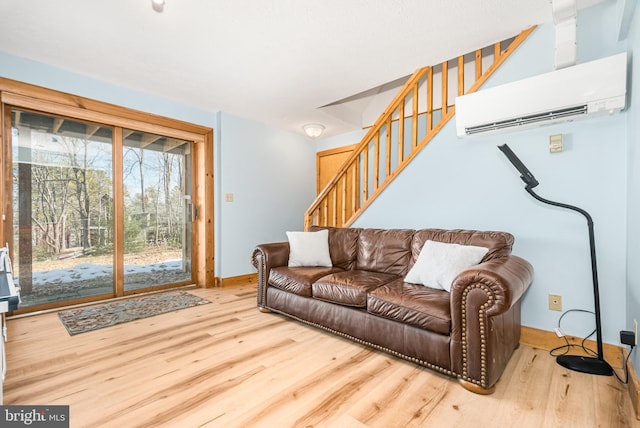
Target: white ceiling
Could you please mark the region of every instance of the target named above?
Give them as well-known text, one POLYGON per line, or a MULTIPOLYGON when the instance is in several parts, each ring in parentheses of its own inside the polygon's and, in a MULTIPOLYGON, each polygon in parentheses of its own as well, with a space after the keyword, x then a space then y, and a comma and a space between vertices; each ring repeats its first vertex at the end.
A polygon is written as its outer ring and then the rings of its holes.
MULTIPOLYGON (((327 126, 326 137, 357 128, 317 108, 408 75, 420 67, 436 63, 510 37, 533 25, 552 21, 551 0, 167 0, 163 13, 154 12, 150 0, 0 0, 0 50, 67 70, 211 111, 223 111, 298 133, 304 123, 319 122, 327 126)), ((578 8, 590 6, 602 0, 577 0, 578 8)))

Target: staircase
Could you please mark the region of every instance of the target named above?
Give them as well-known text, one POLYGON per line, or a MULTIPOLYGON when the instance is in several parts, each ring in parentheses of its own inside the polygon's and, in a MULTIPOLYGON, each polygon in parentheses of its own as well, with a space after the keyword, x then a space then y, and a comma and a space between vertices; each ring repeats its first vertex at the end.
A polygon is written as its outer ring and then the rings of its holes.
POLYGON ((307 231, 311 225, 341 227, 349 227, 358 217, 411 161, 434 137, 455 114, 454 97, 476 91, 533 31, 533 27, 512 38, 441 63, 435 66, 427 66, 416 71, 363 138, 352 155, 320 193, 305 214, 304 226, 307 231))

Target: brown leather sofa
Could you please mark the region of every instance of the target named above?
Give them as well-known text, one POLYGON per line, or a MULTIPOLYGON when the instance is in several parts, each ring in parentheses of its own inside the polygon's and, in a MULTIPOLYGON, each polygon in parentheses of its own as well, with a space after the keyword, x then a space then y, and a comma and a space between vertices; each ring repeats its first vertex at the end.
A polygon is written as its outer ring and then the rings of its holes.
MULTIPOLYGON (((466 389, 483 394, 492 393, 514 350, 519 346, 521 298, 531 283, 533 276, 532 266, 523 259, 511 254, 514 238, 510 233, 461 230, 424 229, 419 230, 351 228, 327 228, 332 267, 288 267, 289 242, 258 245, 252 254, 252 262, 258 271, 257 305, 262 312, 276 312, 386 352, 456 378, 466 389), (485 247, 489 249, 480 263, 460 273, 452 283, 450 292, 404 282, 404 277, 416 261, 426 240, 485 247)), ((312 227, 311 232, 325 228, 312 227)))

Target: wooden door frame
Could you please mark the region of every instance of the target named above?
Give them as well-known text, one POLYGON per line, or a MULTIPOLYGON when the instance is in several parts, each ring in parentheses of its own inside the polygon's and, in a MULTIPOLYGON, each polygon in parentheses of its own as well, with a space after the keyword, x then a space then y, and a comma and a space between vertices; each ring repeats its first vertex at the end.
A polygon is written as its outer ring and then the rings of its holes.
MULTIPOLYGON (((0 100, 2 125, 0 126, 1 162, 2 167, 0 193, 2 212, 0 224, 0 237, 13 248, 13 228, 11 222, 13 185, 11 166, 6 164, 11 160, 11 147, 9 147, 11 127, 10 108, 18 108, 78 120, 98 123, 115 128, 127 128, 163 135, 193 142, 193 205, 197 214, 193 219, 193 248, 192 252, 193 274, 193 282, 199 287, 212 287, 215 283, 214 260, 214 230, 213 129, 207 127, 136 110, 4 78, 0 78, 0 100)), ((123 207, 117 204, 114 208, 114 229, 123 225, 123 207)), ((122 188, 115 184, 114 192, 122 188)), ((114 148, 123 146, 116 141, 114 148)), ((114 277, 123 273, 114 271, 114 277)))

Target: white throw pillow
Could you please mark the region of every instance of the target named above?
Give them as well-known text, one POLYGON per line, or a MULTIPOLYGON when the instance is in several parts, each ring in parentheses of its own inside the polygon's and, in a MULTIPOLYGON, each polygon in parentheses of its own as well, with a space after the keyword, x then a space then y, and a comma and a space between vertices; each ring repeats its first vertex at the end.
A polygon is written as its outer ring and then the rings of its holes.
POLYGON ((286 232, 290 247, 288 267, 312 266, 322 266, 331 267, 332 263, 329 252, 328 237, 329 231, 325 229, 317 232, 286 232))
POLYGON ((444 243, 435 241, 427 240, 423 247, 415 264, 408 273, 405 278, 405 282, 424 285, 431 288, 440 289, 450 291, 452 282, 459 273, 479 263, 488 251, 488 248, 483 247, 444 243))

